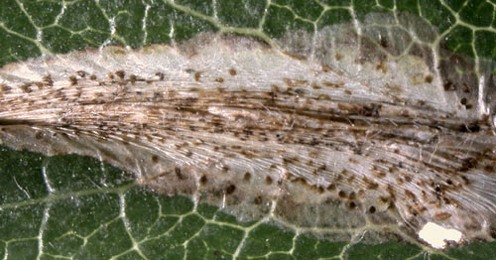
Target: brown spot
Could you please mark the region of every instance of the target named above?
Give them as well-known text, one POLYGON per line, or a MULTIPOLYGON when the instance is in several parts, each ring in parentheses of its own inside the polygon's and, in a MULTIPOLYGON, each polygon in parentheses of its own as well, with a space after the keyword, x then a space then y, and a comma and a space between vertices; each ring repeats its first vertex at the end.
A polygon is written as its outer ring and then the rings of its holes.
POLYGON ((5 85, 1 84, 3 85, 0 85, 1 87, 1 91, 7 93, 9 93, 10 92, 12 88, 9 86, 5 85))
POLYGON ((325 86, 327 87, 336 88, 340 88, 344 87, 343 83, 335 83, 323 80, 321 83, 325 86))
POLYGON ((372 205, 369 209, 369 213, 372 214, 374 214, 376 212, 376 208, 373 206, 372 205))
POLYGON ((344 93, 348 95, 352 95, 352 92, 349 90, 344 90, 344 93))
POLYGON ((27 83, 20 86, 20 88, 24 91, 22 92, 28 93, 32 92, 31 86, 33 85, 31 83, 27 83))
POLYGON ((251 174, 248 172, 245 173, 243 178, 244 182, 249 182, 251 179, 251 174))
POLYGON ((232 76, 236 76, 237 75, 237 71, 233 68, 232 68, 228 70, 229 74, 232 76))
POLYGON ((194 73, 194 77, 195 81, 199 82, 197 81, 199 81, 201 76, 203 73, 203 71, 198 71, 194 73))
POLYGON ((354 209, 355 209, 357 205, 356 204, 356 203, 352 201, 352 202, 349 203, 349 209, 353 210, 354 209))
POLYGON ((70 76, 69 79, 69 81, 71 84, 73 86, 78 84, 78 81, 76 77, 74 76, 70 76))
POLYGON ((224 81, 224 78, 220 77, 218 78, 216 78, 215 81, 221 83, 225 82, 224 81))
POLYGON ((48 74, 42 77, 42 82, 48 85, 49 86, 53 86, 54 81, 52 80, 54 79, 52 79, 50 74, 48 74))
POLYGON ((343 57, 340 53, 336 53, 335 55, 335 59, 338 61, 342 59, 343 57))
POLYGON ((430 75, 428 75, 424 78, 424 82, 427 83, 432 83, 433 79, 433 76, 429 74, 430 75))
POLYGON ((81 71, 76 71, 76 72, 80 77, 85 78, 88 73, 84 71, 83 71, 79 70, 81 71))
POLYGON ((460 102, 462 105, 466 105, 467 103, 467 99, 466 98, 462 98, 460 101, 460 102))
POLYGON ((417 197, 414 194, 414 193, 409 190, 404 190, 405 195, 409 198, 408 199, 414 202, 417 201, 417 197))
POLYGON ((153 155, 151 158, 153 164, 159 163, 158 162, 159 159, 157 155, 153 155))
POLYGON ((356 193, 355 192, 351 192, 348 197, 349 200, 355 200, 356 198, 356 193))
POLYGON ((341 190, 340 192, 339 190, 338 196, 341 198, 346 198, 347 197, 346 192, 345 192, 341 190))
POLYGON ((265 181, 267 185, 271 185, 273 182, 272 178, 269 176, 267 176, 265 180, 265 181))
POLYGON ((91 81, 92 80, 96 80, 97 78, 97 76, 93 74, 91 75, 90 76, 91 81))
POLYGON ((207 183, 207 179, 206 175, 202 175, 202 176, 199 181, 200 181, 201 186, 202 185, 205 185, 207 183))
POLYGON ((262 197, 260 196, 256 196, 258 197, 255 197, 253 202, 254 202, 255 205, 259 205, 262 204, 262 197))
POLYGON ((232 194, 236 190, 236 186, 233 184, 231 184, 227 186, 225 190, 225 193, 228 195, 232 194))
POLYGON ((160 72, 156 72, 155 75, 156 76, 158 76, 160 81, 163 81, 165 77, 164 73, 160 72))
POLYGON ((180 168, 179 167, 175 167, 174 172, 175 170, 175 173, 178 178, 178 179, 183 180, 184 178, 184 176, 183 176, 180 168))
POLYGON ((39 140, 43 138, 43 133, 41 131, 37 131, 35 135, 35 137, 38 141, 39 140))
POLYGON ((451 216, 451 214, 446 212, 441 212, 443 213, 438 213, 434 215, 434 219, 438 221, 443 221, 449 219, 451 216))
POLYGON ((125 75, 125 72, 123 70, 119 70, 115 72, 115 73, 119 78, 124 79, 125 75))
POLYGON ((386 64, 382 61, 380 61, 376 66, 376 70, 381 70, 383 73, 384 74, 388 73, 387 72, 387 68, 386 64))
POLYGON ((336 185, 334 184, 330 184, 327 188, 327 190, 332 191, 334 191, 336 189, 336 185))
POLYGON ((401 177, 397 177, 396 180, 397 184, 399 185, 403 185, 404 183, 403 179, 401 177))
POLYGON ((447 82, 444 82, 443 86, 445 91, 452 91, 456 90, 456 88, 454 84, 450 81, 445 81, 447 82))
POLYGON ((224 173, 228 172, 230 168, 228 166, 224 165, 222 168, 222 170, 224 173))

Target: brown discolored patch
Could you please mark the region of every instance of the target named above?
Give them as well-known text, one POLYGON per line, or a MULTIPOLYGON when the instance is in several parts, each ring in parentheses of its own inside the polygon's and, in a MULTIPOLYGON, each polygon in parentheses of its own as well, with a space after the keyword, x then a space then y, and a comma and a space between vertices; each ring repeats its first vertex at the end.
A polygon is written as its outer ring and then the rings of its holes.
POLYGON ((424 79, 424 82, 427 83, 432 83, 433 81, 433 76, 429 74, 430 75, 426 75, 424 79))
POLYGON ((195 72, 193 76, 195 81, 198 82, 199 82, 201 77, 203 73, 203 71, 198 71, 196 72, 195 72))
POLYGON ((49 86, 53 86, 54 81, 52 80, 54 79, 52 79, 50 74, 48 74, 42 77, 42 82, 47 85, 49 86))
POLYGON ((215 81, 219 83, 223 83, 224 82, 224 78, 220 77, 218 78, 216 78, 215 81))
POLYGON ((0 89, 2 92, 7 94, 10 93, 10 92, 12 89, 10 86, 2 84, 1 86, 0 84, 0 89))
POLYGON ((91 75, 90 76, 90 80, 97 80, 97 76, 93 74, 91 75))
POLYGON ((387 67, 386 63, 385 63, 382 61, 380 61, 376 66, 376 68, 375 69, 379 71, 380 69, 384 75, 385 74, 387 73, 387 67))
POLYGON ((338 196, 341 198, 346 198, 347 196, 346 192, 342 190, 340 192, 339 190, 338 196))
POLYGON ((336 185, 334 184, 330 184, 329 186, 328 184, 327 190, 332 191, 334 191, 336 189, 336 185))
POLYGON ((344 89, 344 93, 348 95, 352 95, 352 92, 351 91, 346 89, 345 91, 344 89))
POLYGON ((237 187, 233 184, 228 185, 225 189, 225 193, 228 195, 230 195, 235 192, 236 188, 237 187))
POLYGON ((251 174, 248 172, 247 171, 244 175, 243 180, 245 182, 250 182, 251 178, 251 174))
POLYGON ((450 81, 446 81, 445 83, 444 81, 443 87, 445 91, 454 91, 456 90, 456 86, 450 81))
POLYGON ((376 208, 373 206, 371 206, 368 211, 370 214, 374 214, 376 212, 376 208))
POLYGON ((348 205, 349 209, 353 210, 354 209, 357 207, 356 203, 353 201, 351 201, 348 205))
POLYGON ((159 157, 157 155, 153 155, 151 158, 151 160, 153 164, 157 164, 159 160, 159 157))
POLYGON ((263 200, 262 201, 262 197, 260 196, 256 196, 258 197, 255 197, 253 202, 254 202, 255 205, 261 205, 263 200))
POLYGON ((356 193, 355 192, 351 192, 348 197, 349 200, 355 200, 356 198, 356 193))
POLYGON ((35 137, 38 141, 39 140, 43 138, 43 132, 39 131, 37 131, 35 135, 35 137))
POLYGON ((269 176, 268 175, 265 179, 265 183, 268 185, 272 185, 273 181, 271 177, 269 176))
POLYGON ((78 84, 78 80, 77 80, 76 76, 73 76, 73 75, 69 77, 69 81, 72 87, 73 86, 78 84))
POLYGON ((443 213, 438 213, 434 215, 434 219, 438 221, 443 221, 449 219, 451 216, 451 214, 446 212, 441 212, 443 213))
POLYGON ((125 71, 121 70, 119 70, 115 72, 115 76, 116 74, 120 79, 124 79, 125 77, 125 73, 126 75, 125 71))
POLYGON ((176 175, 178 178, 178 179, 183 180, 184 178, 184 177, 180 168, 179 167, 175 167, 174 171, 176 175))
POLYGON ((233 68, 232 68, 228 70, 228 73, 232 76, 236 76, 237 75, 237 71, 233 68))
POLYGON ((77 73, 75 74, 78 74, 81 78, 85 78, 88 74, 87 72, 80 70, 75 72, 77 73))
POLYGON ((199 180, 200 184, 203 185, 207 184, 208 180, 206 175, 202 175, 200 179, 199 180))

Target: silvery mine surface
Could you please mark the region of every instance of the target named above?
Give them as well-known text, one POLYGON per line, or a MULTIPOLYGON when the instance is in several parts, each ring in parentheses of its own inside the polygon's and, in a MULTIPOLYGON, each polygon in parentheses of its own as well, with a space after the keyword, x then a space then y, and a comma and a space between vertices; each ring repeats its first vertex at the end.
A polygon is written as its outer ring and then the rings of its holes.
MULTIPOLYGON (((458 77, 436 59, 434 51, 420 46, 415 51, 389 55, 399 49, 398 44, 377 44, 343 29, 339 31, 331 28, 310 37, 304 33, 289 35, 278 43, 269 45, 250 38, 228 35, 203 34, 188 42, 176 46, 154 45, 135 50, 119 47, 86 50, 10 64, 0 69, 0 141, 18 149, 29 149, 49 154, 76 153, 97 157, 135 173, 139 182, 165 194, 189 194, 197 201, 215 204, 245 220, 269 215, 286 223, 300 227, 347 231, 375 225, 399 224, 401 233, 416 239, 416 233, 427 221, 462 231, 464 240, 483 239, 490 240, 496 215, 496 141, 488 87, 494 86, 493 78, 458 77)), ((349 234, 344 233, 331 239, 348 239, 349 234)))

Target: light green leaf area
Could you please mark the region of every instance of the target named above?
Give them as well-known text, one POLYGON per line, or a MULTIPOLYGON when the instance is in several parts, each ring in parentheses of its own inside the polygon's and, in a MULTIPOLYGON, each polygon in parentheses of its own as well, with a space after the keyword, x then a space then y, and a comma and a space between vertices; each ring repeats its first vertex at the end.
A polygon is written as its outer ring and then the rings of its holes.
MULTIPOLYGON (((440 252, 395 240, 378 243, 362 243, 359 237, 347 242, 334 242, 300 232, 297 228, 282 227, 269 221, 240 223, 233 217, 212 206, 196 203, 186 196, 166 197, 138 185, 132 175, 94 159, 73 155, 46 156, 26 151, 15 151, 0 145, 0 258, 7 259, 291 259, 496 259, 496 243, 478 242, 440 252)), ((300 30, 314 32, 326 26, 351 22, 360 27, 369 13, 408 13, 437 28, 437 38, 433 41, 419 29, 397 27, 415 36, 417 40, 435 48, 440 45, 453 53, 473 57, 476 62, 488 62, 492 70, 496 70, 496 0, 490 0, 275 0, 174 0, 80 0, 70 1, 48 0, 1 0, 0 5, 0 65, 39 56, 45 53, 64 53, 85 48, 116 44, 137 47, 153 44, 185 41, 200 32, 224 32, 253 36, 268 41, 282 37, 285 33, 300 30)))

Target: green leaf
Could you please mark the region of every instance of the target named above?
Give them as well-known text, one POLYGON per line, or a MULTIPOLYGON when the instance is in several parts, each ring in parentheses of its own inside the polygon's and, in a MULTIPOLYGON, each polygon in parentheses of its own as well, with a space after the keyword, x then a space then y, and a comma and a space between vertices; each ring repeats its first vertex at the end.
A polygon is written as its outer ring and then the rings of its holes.
MULTIPOLYGON (((0 258, 9 259, 292 259, 422 259, 429 253, 431 259, 496 259, 495 243, 479 242, 441 252, 432 251, 396 240, 368 243, 355 239, 351 242, 333 242, 323 237, 312 236, 274 222, 242 223, 213 206, 195 203, 189 198, 180 196, 166 197, 138 185, 130 174, 91 158, 73 155, 47 156, 25 151, 15 151, 0 145, 0 258)), ((126 1, 94 0, 65 1, 3 0, 0 4, 0 66, 13 62, 37 57, 44 53, 59 53, 111 44, 118 44, 136 47, 158 43, 182 42, 201 32, 227 31, 276 40, 288 32, 299 30, 313 32, 324 27, 349 22, 364 23, 370 13, 381 13, 395 16, 407 14, 419 17, 422 22, 438 29, 436 41, 429 37, 427 32, 404 26, 404 30, 429 46, 440 45, 454 53, 476 58, 481 62, 488 62, 496 71, 496 36, 495 1, 483 0, 399 0, 327 0, 323 1, 301 0, 209 0, 205 1, 187 0, 130 0, 126 1)))

